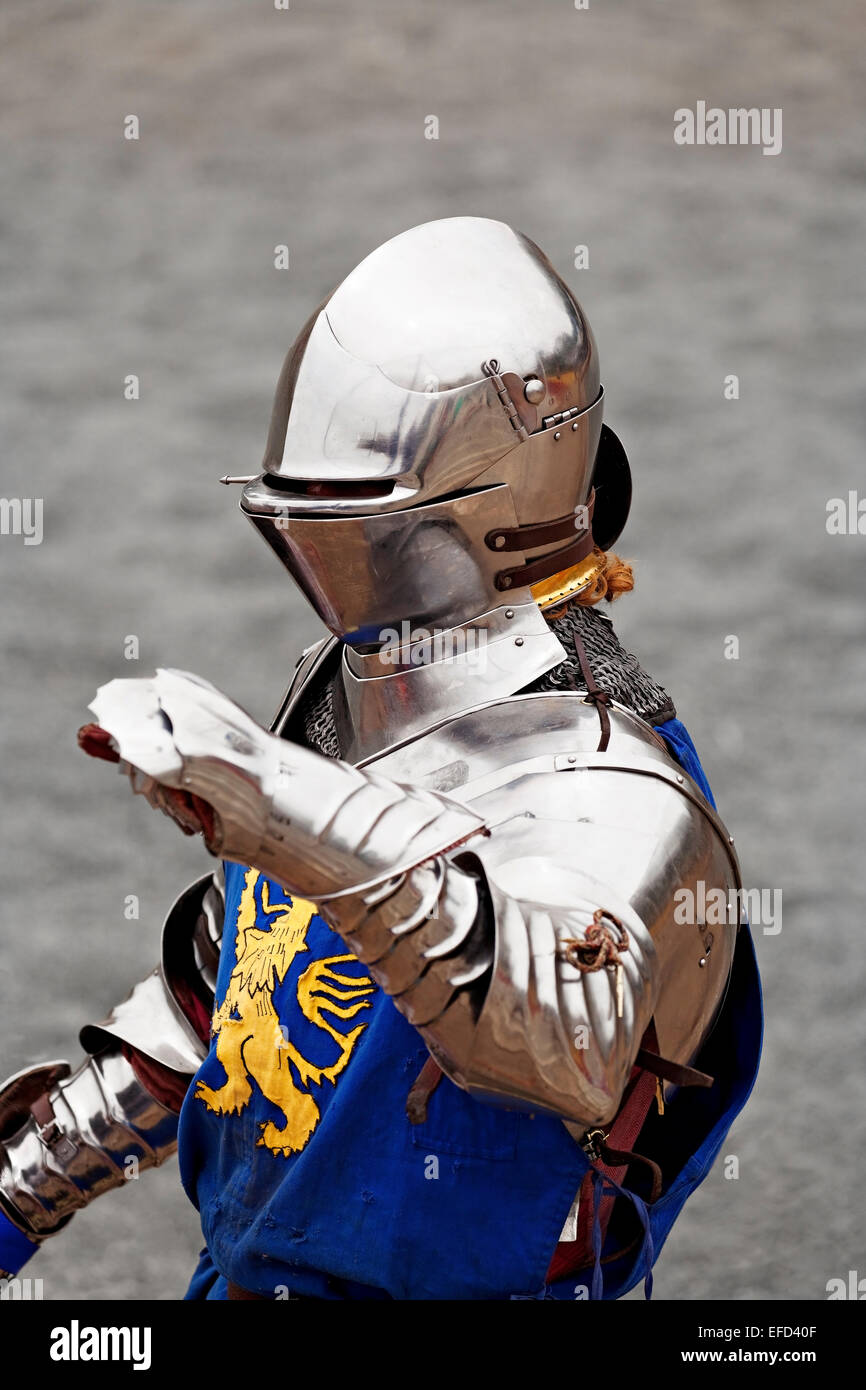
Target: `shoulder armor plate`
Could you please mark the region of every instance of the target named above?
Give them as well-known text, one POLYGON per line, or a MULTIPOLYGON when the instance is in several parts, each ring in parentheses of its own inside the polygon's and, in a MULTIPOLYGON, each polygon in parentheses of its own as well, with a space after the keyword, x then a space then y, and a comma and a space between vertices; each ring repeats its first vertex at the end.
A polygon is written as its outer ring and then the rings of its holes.
MULTIPOLYGON (((597 753, 598 717, 578 694, 523 695, 482 707, 374 760, 371 766, 396 781, 445 792, 483 816, 491 834, 471 847, 495 898, 520 904, 522 912, 497 913, 496 953, 491 978, 467 1056, 444 1058, 468 1090, 488 1100, 502 1100, 491 1080, 504 1047, 517 1060, 529 1021, 537 1028, 545 1022, 524 1017, 523 1002, 551 976, 550 955, 562 947, 549 921, 566 920, 588 878, 593 880, 616 916, 635 915, 650 931, 661 986, 654 1016, 660 1052, 673 1060, 689 1065, 707 1036, 723 998, 732 963, 739 913, 731 920, 727 905, 738 900, 741 878, 732 842, 720 818, 653 729, 630 711, 611 704, 611 740, 606 753, 597 753), (713 890, 720 890, 727 909, 721 921, 707 920, 701 904, 716 901, 713 890)), ((469 1031, 445 1011, 427 1041, 442 1056, 441 1038, 469 1038, 469 1031)), ((561 998, 558 1009, 548 1009, 550 1056, 569 1057, 554 1041, 568 1002, 561 998)), ((508 1079, 511 1096, 522 1092, 513 1065, 508 1079)), ((537 1084, 527 1071, 526 1103, 537 1084)), ((452 1005, 457 1015, 467 1004, 459 994, 452 1005)), ((545 1049, 537 1039, 533 1052, 545 1049)))

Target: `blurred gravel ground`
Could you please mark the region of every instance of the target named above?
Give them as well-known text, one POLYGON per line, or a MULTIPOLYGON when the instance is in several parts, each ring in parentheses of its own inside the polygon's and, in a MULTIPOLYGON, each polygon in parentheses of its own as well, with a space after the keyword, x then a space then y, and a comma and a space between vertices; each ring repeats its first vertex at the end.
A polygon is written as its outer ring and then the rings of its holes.
MULTIPOLYGON (((864 678, 863 537, 826 535, 825 502, 863 484, 864 12, 855 1, 671 0, 665 6, 544 3, 294 0, 290 11, 220 0, 135 4, 128 0, 5 0, 0 16, 2 128, 2 495, 44 497, 45 543, 0 538, 0 649, 3 653, 0 1072, 75 1050, 79 1023, 100 1016, 155 960, 161 919, 176 892, 205 867, 200 847, 184 841, 75 750, 74 732, 98 683, 172 664, 201 673, 267 720, 298 652, 317 625, 215 478, 257 470, 281 357, 313 305, 369 250, 400 229, 433 217, 469 212, 504 218, 531 234, 576 288, 600 342, 610 417, 632 453, 637 495, 624 549, 637 563, 638 591, 619 606, 619 633, 674 693, 741 850, 747 884, 784 890, 784 930, 758 939, 770 1022, 758 1090, 724 1149, 740 1159, 739 1181, 725 1181, 721 1161, 677 1224, 657 1267, 657 1298, 823 1299, 827 1278, 866 1268, 862 1200, 864 902, 862 875, 864 678), (784 152, 771 159, 755 148, 676 148, 672 112, 701 98, 710 105, 783 107, 784 152), (123 401, 126 374, 141 376, 141 401, 123 401), (141 662, 123 661, 125 635, 140 637, 141 662), (740 376, 741 400, 723 400, 725 374, 740 376), (273 247, 290 245, 291 270, 273 269, 273 247), (141 922, 124 920, 124 897, 140 896, 141 922), (573 270, 574 246, 588 244, 591 269, 573 270), (138 143, 121 138, 128 113, 141 121, 138 143), (426 115, 439 116, 440 140, 424 140, 426 115), (723 659, 727 635, 740 637, 740 660, 723 659)), ((49 1298, 174 1299, 181 1295, 201 1240, 173 1163, 81 1216, 35 1265, 49 1298)))

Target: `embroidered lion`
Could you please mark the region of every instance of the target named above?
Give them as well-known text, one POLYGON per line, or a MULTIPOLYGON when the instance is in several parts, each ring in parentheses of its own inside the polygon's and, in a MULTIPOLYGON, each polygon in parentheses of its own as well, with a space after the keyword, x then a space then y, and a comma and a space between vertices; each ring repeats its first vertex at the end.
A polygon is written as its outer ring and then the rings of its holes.
POLYGON ((303 1149, 318 1123, 321 1111, 306 1087, 328 1080, 333 1084, 346 1066, 366 1024, 362 1022, 343 1034, 324 1015, 324 1010, 338 1019, 350 1020, 370 1005, 367 997, 377 988, 371 982, 340 973, 332 967, 357 960, 351 953, 316 960, 298 977, 297 1002, 303 1016, 331 1036, 338 1048, 337 1060, 325 1067, 315 1066, 298 1051, 280 1022, 271 997, 299 953, 307 951, 306 933, 317 906, 301 898, 271 906, 267 879, 260 883, 261 913, 270 920, 268 931, 257 927, 256 888, 261 876, 256 869, 247 870, 237 916, 236 963, 224 1000, 213 1015, 212 1032, 217 1038, 216 1055, 226 1074, 226 1082, 215 1090, 199 1080, 195 1094, 212 1111, 220 1115, 239 1114, 251 1099, 253 1079, 267 1099, 283 1113, 283 1128, 270 1121, 262 1125, 258 1144, 287 1157, 303 1149), (298 1086, 292 1072, 292 1065, 301 1081, 298 1086))

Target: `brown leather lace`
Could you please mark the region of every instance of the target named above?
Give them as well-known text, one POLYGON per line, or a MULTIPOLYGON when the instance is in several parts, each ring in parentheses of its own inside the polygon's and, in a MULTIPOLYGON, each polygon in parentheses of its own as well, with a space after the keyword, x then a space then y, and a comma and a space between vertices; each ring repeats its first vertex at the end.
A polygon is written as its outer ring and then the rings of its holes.
MULTIPOLYGON (((586 688, 584 702, 595 705, 600 721, 600 737, 596 752, 606 752, 609 743, 611 730, 610 718, 607 707, 612 699, 610 692, 601 688, 596 681, 582 640, 578 633, 573 632, 573 641, 578 661, 586 688)), ((572 688, 576 690, 579 688, 572 677, 572 688)))

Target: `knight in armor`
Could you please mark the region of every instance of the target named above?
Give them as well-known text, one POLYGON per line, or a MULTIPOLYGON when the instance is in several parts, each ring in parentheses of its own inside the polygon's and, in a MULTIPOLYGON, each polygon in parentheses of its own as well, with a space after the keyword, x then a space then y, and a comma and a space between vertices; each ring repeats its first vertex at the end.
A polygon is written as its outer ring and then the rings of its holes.
POLYGON ((33 1066, 0 1089, 0 1267, 11 1274, 101 1192, 120 1185, 130 1155, 146 1168, 178 1149, 183 1185, 200 1214, 206 1244, 188 1298, 427 1299, 619 1298, 650 1270, 684 1201, 708 1173, 754 1082, 760 1048, 761 998, 748 924, 700 905, 738 900, 738 861, 689 737, 668 695, 623 648, 598 603, 631 587, 630 571, 612 552, 628 515, 632 482, 624 449, 606 423, 596 344, 580 305, 535 244, 502 223, 467 216, 417 226, 371 253, 309 319, 280 374, 262 473, 245 482, 240 504, 328 628, 328 636, 303 653, 268 732, 205 681, 174 670, 102 687, 79 739, 87 752, 122 765, 134 789, 203 841, 220 866, 191 885, 167 914, 159 966, 102 1022, 82 1029, 83 1063, 33 1066))

